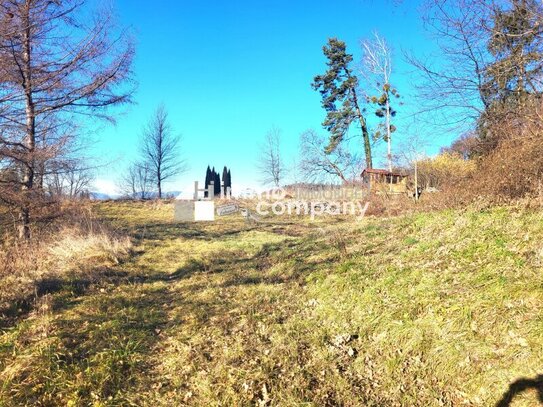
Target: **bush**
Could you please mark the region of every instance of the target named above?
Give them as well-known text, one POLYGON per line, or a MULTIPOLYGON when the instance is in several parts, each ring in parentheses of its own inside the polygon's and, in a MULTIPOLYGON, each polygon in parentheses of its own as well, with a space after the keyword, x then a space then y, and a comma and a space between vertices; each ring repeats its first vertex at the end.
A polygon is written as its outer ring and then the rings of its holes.
POLYGON ((522 198, 533 198, 541 195, 541 185, 543 173, 543 146, 540 135, 529 135, 525 137, 519 137, 503 141, 497 148, 480 162, 478 174, 471 182, 474 189, 478 194, 497 203, 506 202, 522 198))
POLYGON ((475 160, 467 160, 458 154, 446 152, 432 158, 427 158, 418 162, 418 171, 419 185, 425 188, 432 188, 441 189, 455 185, 469 177, 475 172, 476 168, 475 160))
POLYGON ((465 183, 465 189, 476 196, 492 203, 505 203, 524 198, 531 199, 541 196, 541 184, 543 176, 543 145, 541 141, 543 136, 543 108, 539 102, 533 102, 514 112, 502 117, 500 121, 494 121, 487 131, 496 142, 496 147, 488 152, 478 160, 477 173, 465 183))

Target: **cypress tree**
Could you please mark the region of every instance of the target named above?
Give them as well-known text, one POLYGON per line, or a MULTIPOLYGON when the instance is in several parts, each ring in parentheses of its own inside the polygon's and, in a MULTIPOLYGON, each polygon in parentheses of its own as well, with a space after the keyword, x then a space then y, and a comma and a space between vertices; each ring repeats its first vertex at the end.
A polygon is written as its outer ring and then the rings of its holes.
POLYGON ((210 185, 212 181, 214 184, 214 194, 216 194, 216 175, 215 168, 213 167, 210 174, 210 185))
POLYGON ((205 191, 204 195, 207 199, 208 195, 208 194, 207 190, 211 180, 211 170, 209 164, 207 167, 205 179, 205 183, 204 183, 206 191, 205 191))
POLYGON ((215 179, 214 192, 216 196, 220 196, 221 191, 221 187, 220 183, 221 183, 220 175, 217 173, 215 173, 215 179))
POLYGON ((222 170, 222 181, 224 185, 223 186, 224 192, 226 195, 226 190, 228 179, 228 171, 225 164, 222 170))
POLYGON ((227 174, 227 185, 230 189, 232 188, 231 179, 231 173, 230 169, 228 169, 227 174))
POLYGON ((224 185, 223 186, 223 192, 226 196, 227 182, 227 168, 225 165, 223 168, 222 176, 222 180, 224 185))

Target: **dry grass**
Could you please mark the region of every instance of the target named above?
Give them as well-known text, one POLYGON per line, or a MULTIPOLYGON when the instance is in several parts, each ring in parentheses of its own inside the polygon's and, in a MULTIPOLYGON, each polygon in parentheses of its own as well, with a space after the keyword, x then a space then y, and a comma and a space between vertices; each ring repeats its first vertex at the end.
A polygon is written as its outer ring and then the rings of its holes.
POLYGON ((19 314, 30 311, 41 296, 57 286, 86 278, 99 278, 99 276, 91 276, 101 269, 107 269, 129 255, 132 243, 128 237, 122 237, 113 233, 87 214, 75 216, 72 211, 69 219, 61 218, 46 230, 36 231, 33 240, 29 243, 5 240, 0 253, 0 311, 3 315, 2 324, 3 326, 19 314))
MULTIPOLYGON (((405 215, 393 218, 369 218, 360 223, 347 219, 322 219, 312 223, 300 218, 276 219, 251 225, 236 217, 222 218, 214 223, 178 224, 171 222, 172 207, 129 202, 100 204, 94 209, 114 227, 134 237, 134 255, 120 264, 110 263, 102 277, 84 290, 61 290, 43 298, 36 312, 5 331, 0 339, 0 404, 8 406, 31 405, 107 406, 136 405, 170 406, 239 405, 274 406, 489 406, 495 404, 515 379, 540 375, 543 361, 543 328, 540 309, 543 302, 542 254, 543 214, 508 207, 483 211, 467 210, 405 215)), ((515 394, 513 406, 535 405, 534 393, 515 394)))
POLYGON ((103 262, 105 265, 118 264, 120 260, 128 255, 131 247, 130 239, 127 237, 115 237, 106 231, 83 233, 79 230, 75 229, 64 229, 59 232, 59 240, 48 247, 48 262, 53 264, 56 269, 61 272, 67 272, 71 270, 77 270, 86 267, 99 268, 103 262))

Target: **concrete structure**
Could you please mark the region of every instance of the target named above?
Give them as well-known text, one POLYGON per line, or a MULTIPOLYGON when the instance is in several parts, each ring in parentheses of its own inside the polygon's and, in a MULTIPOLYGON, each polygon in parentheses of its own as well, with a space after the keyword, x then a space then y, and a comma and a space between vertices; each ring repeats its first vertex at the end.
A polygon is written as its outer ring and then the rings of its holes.
POLYGON ((194 201, 188 200, 176 200, 174 203, 174 220, 180 222, 193 222, 195 219, 195 208, 194 201))
MULTIPOLYGON (((215 221, 214 184, 215 183, 211 182, 208 189, 199 189, 197 180, 194 184, 194 192, 193 199, 177 199, 174 204, 174 220, 180 222, 209 221, 215 221), (199 195, 203 192, 203 198, 199 195)), ((230 188, 227 188, 226 195, 230 197, 230 188)))
POLYGON ((213 201, 194 201, 194 221, 215 221, 215 206, 213 201))

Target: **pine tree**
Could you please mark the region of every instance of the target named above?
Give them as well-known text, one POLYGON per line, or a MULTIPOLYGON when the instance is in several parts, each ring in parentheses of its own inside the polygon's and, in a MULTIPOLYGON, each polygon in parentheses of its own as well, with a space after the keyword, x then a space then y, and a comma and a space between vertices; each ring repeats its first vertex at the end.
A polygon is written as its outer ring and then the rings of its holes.
POLYGON ((385 120, 378 125, 374 135, 375 140, 383 139, 387 143, 388 149, 387 159, 389 167, 389 171, 392 171, 392 157, 390 143, 391 136, 396 130, 396 126, 392 123, 392 119, 396 116, 396 111, 392 105, 392 98, 399 99, 400 95, 396 88, 392 87, 389 83, 385 83, 382 87, 382 93, 377 96, 373 96, 368 99, 368 101, 376 106, 375 115, 379 118, 385 120))
POLYGON ((532 0, 512 0, 510 9, 495 9, 494 14, 494 25, 493 30, 494 34, 489 41, 488 49, 495 58, 495 62, 488 65, 485 70, 485 83, 482 89, 487 99, 502 103, 508 103, 512 105, 519 105, 530 94, 539 93, 539 80, 543 71, 541 61, 543 57, 543 44, 542 40, 543 26, 540 21, 543 14, 543 7, 540 1, 532 0))
POLYGON ((322 106, 327 112, 323 127, 331 133, 330 142, 326 149, 328 153, 333 152, 342 141, 347 133, 353 121, 358 121, 361 129, 364 147, 367 168, 372 168, 371 146, 368 128, 360 107, 356 91, 358 80, 349 66, 354 57, 346 52, 346 43, 336 38, 330 38, 327 45, 323 46, 323 51, 328 60, 327 63, 328 69, 325 74, 316 76, 312 84, 313 89, 319 91, 322 97, 322 106))
POLYGON ((505 116, 526 106, 541 95, 541 83, 540 79, 543 72, 543 26, 540 22, 543 18, 543 7, 540 1, 532 0, 510 0, 510 7, 504 8, 496 7, 493 11, 493 34, 488 41, 487 48, 495 60, 484 68, 483 75, 484 80, 481 91, 487 101, 485 109, 478 120, 477 129, 481 142, 482 152, 488 152, 496 148, 500 141, 499 132, 492 131, 493 125, 499 125, 505 116))

